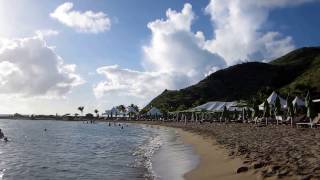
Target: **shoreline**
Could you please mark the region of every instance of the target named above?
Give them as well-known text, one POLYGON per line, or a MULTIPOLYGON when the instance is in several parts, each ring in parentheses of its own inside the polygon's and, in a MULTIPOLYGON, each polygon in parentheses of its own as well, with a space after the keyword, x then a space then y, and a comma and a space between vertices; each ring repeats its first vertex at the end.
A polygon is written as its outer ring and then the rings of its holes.
MULTIPOLYGON (((229 170, 229 174, 243 175, 248 175, 254 179, 320 179, 320 152, 319 148, 320 142, 320 134, 319 129, 293 128, 289 126, 281 125, 276 126, 270 125, 265 127, 252 124, 234 123, 204 123, 200 124, 192 123, 187 124, 175 122, 137 121, 133 122, 121 121, 125 123, 135 123, 168 127, 179 129, 183 132, 190 133, 185 141, 195 146, 195 152, 201 156, 203 161, 199 164, 197 168, 185 174, 186 180, 201 179, 220 179, 212 174, 208 174, 208 178, 203 175, 206 173, 213 173, 213 168, 221 168, 213 161, 219 161, 219 164, 223 164, 228 161, 238 161, 238 163, 233 162, 237 167, 232 168, 231 164, 224 166, 229 170), (227 158, 223 160, 216 160, 211 156, 215 152, 225 152, 220 156, 227 158), (200 148, 205 143, 206 147, 200 148), (207 148, 212 146, 216 148, 207 148), (204 164, 206 160, 208 164, 204 164), (195 177, 197 173, 199 177, 195 177)), ((241 179, 240 176, 234 179, 241 179)))
POLYGON ((255 175, 254 175, 252 171, 248 171, 243 173, 237 173, 237 169, 243 165, 243 161, 238 157, 233 157, 228 156, 228 151, 221 144, 217 143, 213 137, 207 136, 186 130, 180 127, 173 127, 167 124, 162 124, 140 121, 135 122, 123 122, 126 123, 131 123, 138 124, 149 125, 153 128, 168 128, 173 129, 176 133, 181 139, 184 144, 192 146, 192 153, 197 156, 199 160, 193 168, 183 174, 181 174, 183 179, 188 180, 213 180, 255 180, 259 178, 255 175))
MULTIPOLYGON (((211 177, 213 169, 218 168, 227 161, 234 161, 237 167, 233 170, 231 164, 224 166, 223 170, 231 170, 231 174, 242 175, 249 175, 255 179, 320 179, 320 132, 318 128, 292 128, 291 126, 281 125, 258 126, 254 124, 240 123, 189 123, 150 121, 98 121, 106 123, 110 122, 134 124, 141 124, 151 126, 157 126, 173 128, 183 134, 185 142, 194 146, 195 153, 199 154, 202 160, 196 168, 186 173, 185 176, 187 180, 193 180, 192 177, 197 171, 200 176, 193 179, 218 179, 218 177, 211 177), (220 154, 219 159, 215 160, 211 154, 220 154), (205 172, 209 173, 208 177, 204 177, 205 172), (241 169, 241 173, 236 172, 241 169), (221 160, 221 157, 226 158, 221 160), (205 161, 209 162, 206 165, 205 161)), ((235 179, 240 179, 240 176, 235 179)))
POLYGON ((190 171, 184 174, 184 178, 187 180, 213 180, 211 179, 220 180, 255 180, 256 176, 249 172, 238 174, 236 172, 239 167, 243 165, 241 158, 232 158, 228 157, 228 152, 210 137, 205 137, 201 135, 190 132, 177 128, 176 130, 182 138, 184 143, 192 145, 194 150, 194 153, 200 157, 199 161, 196 167, 190 171))

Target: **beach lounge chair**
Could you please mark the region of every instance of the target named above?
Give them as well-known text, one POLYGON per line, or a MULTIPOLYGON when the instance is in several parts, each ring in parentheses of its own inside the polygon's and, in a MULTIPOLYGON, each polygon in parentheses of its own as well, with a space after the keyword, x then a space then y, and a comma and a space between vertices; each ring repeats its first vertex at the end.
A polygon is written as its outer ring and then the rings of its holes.
POLYGON ((284 122, 284 117, 282 116, 275 116, 277 123, 278 125, 280 121, 280 123, 284 122))
POLYGON ((312 128, 315 126, 320 126, 319 121, 320 123, 320 115, 318 114, 319 115, 312 120, 312 121, 304 123, 296 123, 297 127, 301 125, 306 125, 311 127, 312 128))
POLYGON ((261 123, 262 122, 264 118, 255 117, 253 121, 256 125, 256 123, 261 123))
POLYGON ((291 125, 291 120, 293 120, 292 117, 288 116, 286 119, 284 116, 277 116, 276 119, 280 124, 289 124, 290 123, 291 125))

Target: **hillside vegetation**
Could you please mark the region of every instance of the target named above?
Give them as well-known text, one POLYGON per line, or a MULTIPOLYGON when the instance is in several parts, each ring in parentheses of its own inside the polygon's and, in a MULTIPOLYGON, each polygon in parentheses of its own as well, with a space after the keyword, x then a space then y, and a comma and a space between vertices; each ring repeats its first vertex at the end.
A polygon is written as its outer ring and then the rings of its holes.
POLYGON ((199 105, 208 101, 223 101, 246 100, 256 99, 261 100, 267 96, 271 91, 276 90, 282 94, 285 95, 289 93, 292 95, 304 95, 306 91, 311 90, 314 96, 319 96, 320 92, 320 47, 311 47, 298 49, 268 63, 251 62, 240 64, 223 69, 213 73, 195 85, 179 90, 166 90, 150 102, 143 110, 146 110, 153 106, 157 107, 165 111, 170 111, 186 109, 195 106, 199 105))

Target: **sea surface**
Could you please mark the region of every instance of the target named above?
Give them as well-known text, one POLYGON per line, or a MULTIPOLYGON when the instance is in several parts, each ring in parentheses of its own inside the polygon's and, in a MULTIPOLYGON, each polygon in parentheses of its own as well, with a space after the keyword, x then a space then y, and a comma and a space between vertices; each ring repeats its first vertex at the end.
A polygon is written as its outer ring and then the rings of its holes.
POLYGON ((101 122, 93 124, 88 124, 81 122, 76 122, 39 120, 35 121, 27 120, 0 120, 0 127, 9 140, 9 142, 0 141, 0 179, 13 180, 58 180, 62 179, 67 180, 71 179, 84 180, 103 180, 107 179, 114 180, 124 180, 128 179, 133 180, 147 179, 164 180, 178 180, 183 179, 183 174, 194 168, 198 162, 198 157, 193 152, 192 146, 184 143, 174 129, 168 128, 160 128, 156 126, 141 125, 135 124, 115 124, 111 123, 111 127, 107 122, 101 122))

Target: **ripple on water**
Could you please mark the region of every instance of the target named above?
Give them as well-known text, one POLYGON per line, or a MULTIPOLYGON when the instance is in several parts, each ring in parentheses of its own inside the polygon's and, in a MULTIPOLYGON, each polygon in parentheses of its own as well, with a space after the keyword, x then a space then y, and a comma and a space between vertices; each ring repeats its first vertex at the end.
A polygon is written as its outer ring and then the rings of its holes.
POLYGON ((1 147, 0 158, 1 177, 4 179, 23 179, 27 180, 44 179, 93 179, 144 179, 147 170, 145 164, 141 163, 134 167, 132 166, 137 160, 137 156, 132 155, 132 150, 137 149, 142 146, 148 141, 150 137, 154 137, 155 130, 153 129, 136 125, 130 125, 123 130, 116 126, 109 127, 106 123, 99 123, 92 125, 79 122, 47 121, 26 121, 0 120, 0 127, 11 140, 11 142, 1 147), (49 131, 43 132, 44 127, 49 131))

